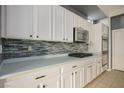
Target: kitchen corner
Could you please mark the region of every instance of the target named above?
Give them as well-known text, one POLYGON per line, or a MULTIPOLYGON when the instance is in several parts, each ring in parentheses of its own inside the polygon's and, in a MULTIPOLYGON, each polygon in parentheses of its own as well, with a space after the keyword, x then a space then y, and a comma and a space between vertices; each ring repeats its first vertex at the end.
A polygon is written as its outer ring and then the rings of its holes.
MULTIPOLYGON (((107 33, 108 29, 102 29, 108 27, 107 25, 103 25, 102 20, 95 24, 93 20, 88 21, 89 19, 84 18, 80 15, 60 5, 30 6, 26 5, 27 6, 14 6, 2 5, 1 8, 1 19, 2 25, 1 23, 2 31, 1 29, 2 53, 2 61, 0 67, 0 83, 3 83, 0 86, 7 88, 47 88, 80 88, 84 87, 99 76, 108 69, 108 64, 107 57, 103 59, 102 49, 106 50, 107 42, 102 43, 102 35, 107 33), (104 70, 102 61, 106 61, 106 67, 104 70), (105 44, 105 46, 101 46, 105 44)), ((108 18, 104 19, 108 21, 108 18)))

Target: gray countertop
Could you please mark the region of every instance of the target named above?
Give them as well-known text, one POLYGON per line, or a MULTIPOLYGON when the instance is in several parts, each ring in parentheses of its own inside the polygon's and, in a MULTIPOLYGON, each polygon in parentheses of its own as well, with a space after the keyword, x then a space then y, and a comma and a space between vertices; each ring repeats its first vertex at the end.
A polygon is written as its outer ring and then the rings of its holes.
POLYGON ((4 78, 13 74, 15 74, 21 72, 28 71, 33 69, 40 68, 53 65, 58 64, 60 64, 74 61, 75 60, 87 60, 93 58, 95 58, 101 55, 95 55, 90 57, 82 58, 69 57, 66 55, 63 56, 55 57, 44 58, 42 57, 33 57, 25 58, 21 59, 23 58, 19 58, 7 60, 4 61, 3 64, 0 69, 0 78, 1 78, 5 77, 4 78))

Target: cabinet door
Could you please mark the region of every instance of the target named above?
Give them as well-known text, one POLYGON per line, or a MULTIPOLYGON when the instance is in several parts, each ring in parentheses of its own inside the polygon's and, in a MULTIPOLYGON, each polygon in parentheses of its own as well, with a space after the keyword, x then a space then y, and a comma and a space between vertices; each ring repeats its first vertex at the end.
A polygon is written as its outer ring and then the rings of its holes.
POLYGON ((82 19, 80 16, 77 16, 78 26, 78 27, 82 27, 83 24, 82 19))
POLYGON ((18 79, 12 81, 8 81, 4 83, 6 84, 3 86, 6 88, 36 88, 37 86, 37 82, 36 84, 35 80, 32 80, 34 79, 29 77, 26 77, 18 79))
POLYGON ((74 17, 72 12, 71 12, 68 10, 66 10, 65 13, 65 34, 66 42, 73 42, 73 29, 74 25, 73 18, 74 17))
POLYGON ((62 78, 63 88, 73 88, 73 77, 74 73, 73 75, 72 71, 68 71, 70 72, 63 73, 62 78))
POLYGON ((92 65, 88 65, 87 68, 87 73, 86 73, 87 75, 86 79, 88 84, 92 79, 92 65))
POLYGON ((37 83, 37 88, 60 88, 60 78, 57 76, 53 76, 55 77, 51 77, 47 79, 40 81, 36 82, 39 83, 38 85, 37 83))
POLYGON ((92 68, 92 77, 93 79, 96 78, 97 74, 97 64, 95 63, 93 63, 92 68))
POLYGON ((78 18, 79 16, 75 14, 74 15, 74 27, 79 27, 78 22, 78 18))
POLYGON ((47 40, 51 41, 52 40, 52 36, 51 38, 52 35, 51 26, 51 19, 52 21, 51 17, 52 19, 51 10, 51 6, 49 5, 39 5, 41 6, 37 6, 37 31, 36 38, 40 40, 47 40))
POLYGON ((76 88, 80 88, 80 70, 78 69, 72 73, 74 74, 73 78, 73 87, 76 88))
POLYGON ((11 6, 6 6, 6 11, 5 9, 6 13, 6 31, 5 35, 6 33, 5 37, 8 38, 24 39, 32 39, 33 35, 32 37, 33 33, 32 35, 33 31, 32 33, 32 6, 18 5, 9 5, 11 6))
POLYGON ((56 41, 65 41, 66 37, 65 39, 65 28, 64 30, 65 26, 64 28, 65 20, 65 9, 63 7, 59 6, 53 6, 53 40, 56 41))
POLYGON ((80 87, 84 87, 85 85, 85 72, 84 67, 81 67, 80 70, 80 87))
POLYGON ((97 66, 97 75, 100 75, 102 72, 102 62, 100 61, 98 61, 97 66))

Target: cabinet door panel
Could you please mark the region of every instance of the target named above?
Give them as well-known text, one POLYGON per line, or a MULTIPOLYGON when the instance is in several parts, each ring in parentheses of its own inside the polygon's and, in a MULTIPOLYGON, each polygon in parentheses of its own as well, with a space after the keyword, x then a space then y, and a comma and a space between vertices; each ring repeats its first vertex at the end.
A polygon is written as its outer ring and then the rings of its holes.
POLYGON ((74 27, 79 27, 78 22, 78 15, 74 14, 74 27))
POLYGON ((97 75, 100 75, 102 72, 102 62, 100 60, 97 64, 97 75))
POLYGON ((85 71, 84 67, 81 67, 80 72, 80 87, 84 87, 85 85, 85 71))
POLYGON ((89 83, 92 79, 92 65, 88 65, 87 68, 87 83, 89 83))
POLYGON ((72 12, 71 12, 67 10, 66 10, 65 14, 66 12, 65 19, 65 34, 66 38, 65 36, 67 42, 73 42, 73 29, 74 25, 73 18, 74 17, 72 12))
POLYGON ((93 63, 92 74, 93 79, 96 78, 97 74, 97 64, 95 63, 93 63))
POLYGON ((51 6, 49 5, 39 5, 41 6, 37 6, 37 12, 38 10, 37 15, 38 19, 37 17, 38 22, 37 26, 38 24, 37 34, 36 38, 40 39, 41 40, 52 40, 51 34, 52 36, 51 27, 51 6))
POLYGON ((32 37, 32 36, 30 38, 30 35, 32 35, 33 32, 32 31, 32 6, 25 6, 21 5, 15 6, 9 5, 11 6, 6 6, 6 37, 8 38, 27 39, 31 39, 32 37))
POLYGON ((74 85, 73 83, 75 89, 76 88, 80 88, 80 71, 78 70, 73 72, 74 74, 74 78, 73 76, 74 80, 74 85))
POLYGON ((64 21, 65 13, 65 9, 60 6, 53 6, 53 40, 58 41, 65 41, 65 36, 64 29, 65 31, 64 26, 65 22, 64 21))
POLYGON ((63 88, 72 88, 73 86, 73 74, 70 70, 70 72, 67 72, 63 74, 63 88))

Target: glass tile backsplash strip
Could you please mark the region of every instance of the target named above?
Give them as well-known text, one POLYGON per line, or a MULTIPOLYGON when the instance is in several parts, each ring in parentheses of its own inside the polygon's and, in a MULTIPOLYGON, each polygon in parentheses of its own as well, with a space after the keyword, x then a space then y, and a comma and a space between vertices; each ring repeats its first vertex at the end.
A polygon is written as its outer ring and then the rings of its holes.
POLYGON ((61 54, 65 53, 78 52, 83 52, 88 50, 88 45, 84 43, 74 43, 58 42, 51 42, 43 41, 29 40, 25 40, 9 39, 4 39, 3 37, 2 41, 3 51, 2 50, 3 54, 3 59, 18 58, 22 57, 37 56, 45 55, 54 54, 61 54))

